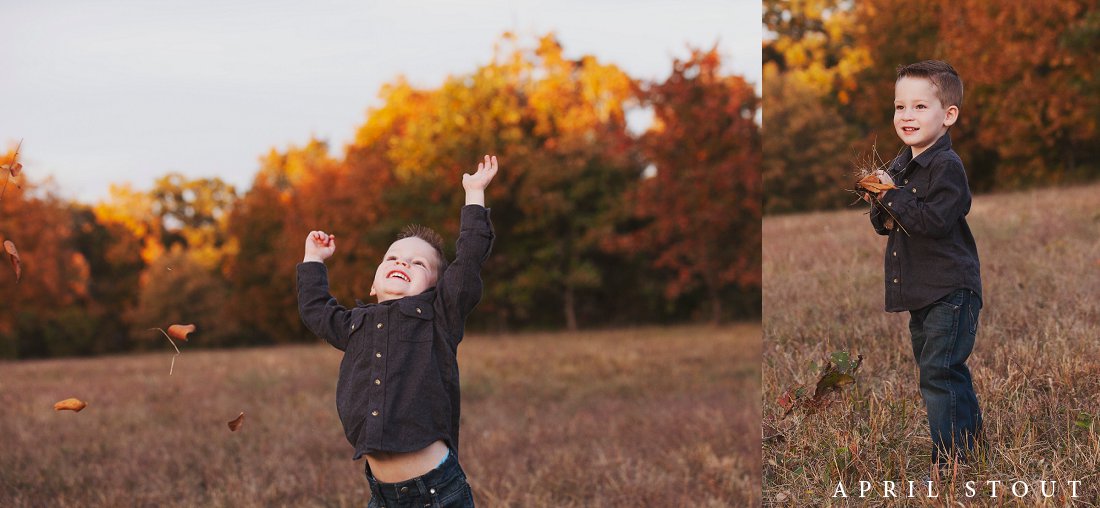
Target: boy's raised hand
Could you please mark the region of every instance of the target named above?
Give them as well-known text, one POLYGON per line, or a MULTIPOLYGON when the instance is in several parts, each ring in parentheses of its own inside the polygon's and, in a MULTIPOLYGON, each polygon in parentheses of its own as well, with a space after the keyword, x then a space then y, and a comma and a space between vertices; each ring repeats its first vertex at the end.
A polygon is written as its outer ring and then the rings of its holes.
POLYGON ((466 192, 466 205, 475 204, 485 207, 484 191, 497 172, 498 168, 497 160, 496 156, 485 155, 484 161, 479 163, 477 171, 472 174, 463 174, 462 179, 462 184, 466 192))
POLYGON ((305 244, 305 254, 302 262, 312 262, 310 261, 322 262, 333 254, 335 250, 335 235, 329 235, 322 231, 311 231, 307 237, 305 244))

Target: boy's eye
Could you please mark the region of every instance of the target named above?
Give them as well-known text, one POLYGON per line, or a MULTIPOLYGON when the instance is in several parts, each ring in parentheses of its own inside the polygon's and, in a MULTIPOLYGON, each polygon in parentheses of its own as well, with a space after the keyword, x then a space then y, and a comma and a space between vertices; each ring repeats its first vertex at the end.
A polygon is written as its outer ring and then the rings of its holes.
POLYGON ((902 105, 896 105, 895 108, 896 110, 900 110, 904 108, 903 107, 902 105))
POLYGON ((426 266, 424 262, 422 261, 416 260, 418 261, 414 261, 414 264, 422 266, 426 266))
POLYGON ((922 104, 916 106, 917 109, 922 109, 926 108, 926 106, 922 104))
POLYGON ((395 260, 396 258, 397 257, 393 255, 389 255, 385 257, 384 260, 395 260))

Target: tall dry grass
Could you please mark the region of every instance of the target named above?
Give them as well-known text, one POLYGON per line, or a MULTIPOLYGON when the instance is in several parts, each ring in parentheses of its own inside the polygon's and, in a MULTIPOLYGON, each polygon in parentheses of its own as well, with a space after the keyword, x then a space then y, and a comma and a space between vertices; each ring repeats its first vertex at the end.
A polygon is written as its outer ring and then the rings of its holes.
MULTIPOLYGON (((354 462, 335 413, 334 392, 340 352, 323 345, 220 351, 185 350, 168 376, 172 350, 166 343, 164 353, 102 358, 0 363, 0 506, 364 506, 369 496, 361 461, 354 462), (53 402, 75 396, 90 403, 82 413, 53 412, 53 402), (244 428, 232 434, 225 423, 245 411, 244 428)), ((543 333, 502 337, 470 336, 460 348, 463 389, 462 460, 480 506, 724 506, 760 503, 759 406, 760 326, 748 324, 722 327, 649 328, 585 333, 543 333)))
POLYGON ((883 481, 919 480, 929 473, 931 445, 907 328, 908 313, 889 314, 883 311, 883 259, 886 238, 874 234, 862 210, 767 218, 764 222, 763 286, 765 345, 762 371, 764 435, 764 504, 819 505, 966 505, 1100 506, 1100 422, 1091 430, 1074 425, 1083 410, 1096 418, 1100 406, 1100 185, 976 197, 968 219, 980 251, 984 298, 975 350, 969 360, 990 444, 989 454, 935 491, 940 498, 883 499, 883 481), (784 420, 775 400, 787 386, 816 380, 809 364, 838 349, 865 356, 857 381, 827 411, 811 416, 796 412, 784 420), (849 492, 861 480, 876 482, 878 496, 845 500, 831 497, 841 480, 849 492), (1005 496, 1007 485, 1019 480, 1032 482, 1029 497, 1005 496), (1040 480, 1060 481, 1054 499, 1034 496, 1040 480), (1067 480, 1081 480, 1078 499, 1068 499, 1067 480), (975 497, 966 499, 965 481, 975 481, 975 497), (992 479, 1006 482, 991 500, 992 479))

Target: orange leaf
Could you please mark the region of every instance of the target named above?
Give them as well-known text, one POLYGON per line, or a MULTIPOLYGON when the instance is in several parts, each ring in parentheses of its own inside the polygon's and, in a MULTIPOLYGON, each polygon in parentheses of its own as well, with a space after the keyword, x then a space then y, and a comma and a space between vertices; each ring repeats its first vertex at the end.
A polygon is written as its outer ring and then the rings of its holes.
POLYGON ((56 411, 67 410, 71 410, 78 413, 88 405, 84 402, 75 398, 69 398, 55 403, 54 408, 56 411))
POLYGON ((21 277, 21 260, 17 250, 15 244, 9 240, 5 240, 4 245, 5 249, 10 256, 10 260, 16 275, 16 282, 18 283, 21 277))
POLYGON ((183 325, 175 324, 168 327, 167 334, 172 338, 184 341, 188 341, 188 334, 194 332, 196 328, 194 324, 183 325))
POLYGON ((241 412, 239 416, 235 419, 228 422, 228 426, 230 430, 234 432, 240 429, 243 424, 244 416, 244 412, 241 412))

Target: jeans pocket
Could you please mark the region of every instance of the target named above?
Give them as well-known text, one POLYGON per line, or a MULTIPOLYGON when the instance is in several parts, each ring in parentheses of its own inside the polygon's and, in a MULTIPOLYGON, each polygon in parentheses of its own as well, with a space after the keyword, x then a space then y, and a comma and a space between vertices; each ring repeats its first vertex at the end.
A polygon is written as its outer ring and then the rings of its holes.
POLYGON ((975 305, 978 299, 976 293, 971 291, 968 294, 970 298, 967 306, 969 321, 969 332, 971 336, 975 336, 978 324, 978 318, 980 314, 980 306, 975 305))

